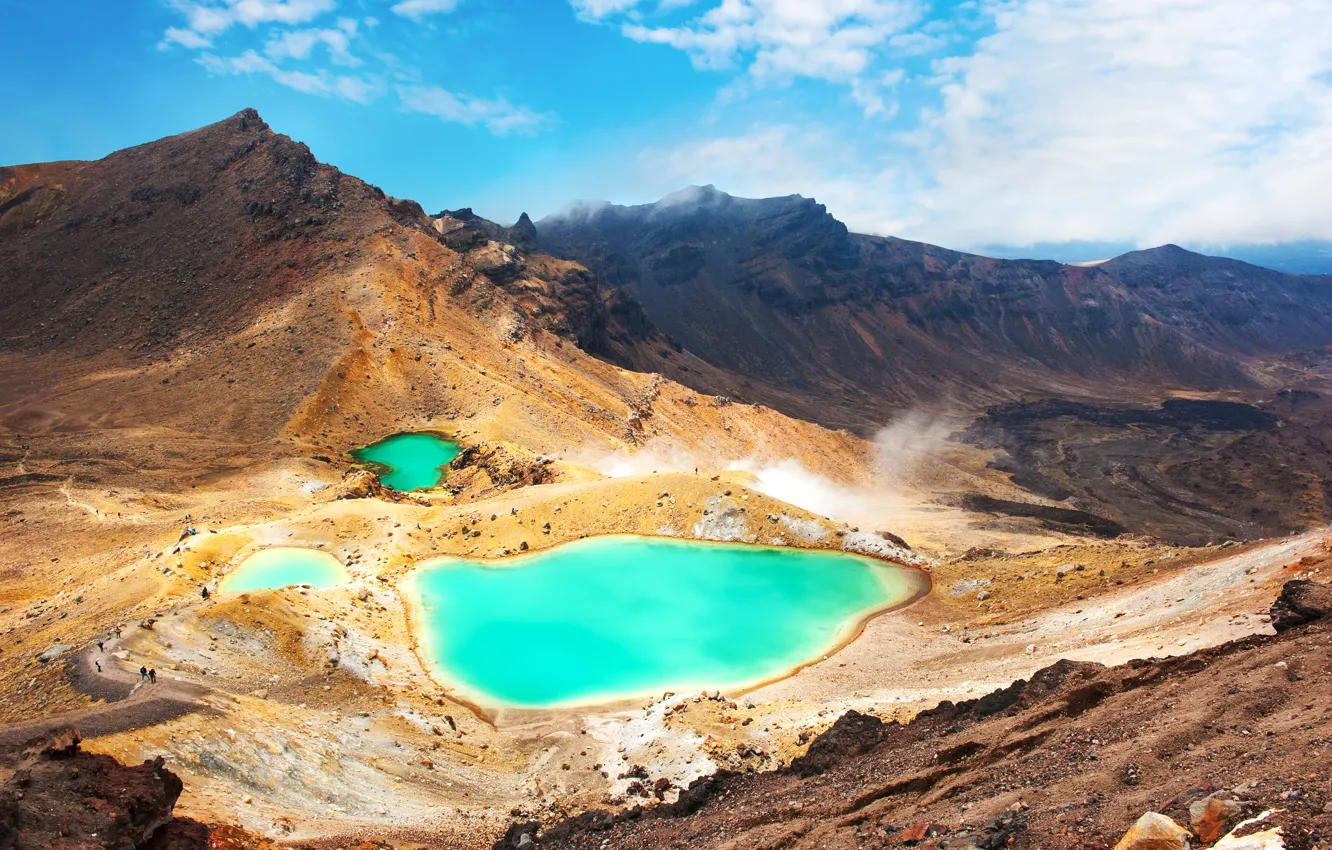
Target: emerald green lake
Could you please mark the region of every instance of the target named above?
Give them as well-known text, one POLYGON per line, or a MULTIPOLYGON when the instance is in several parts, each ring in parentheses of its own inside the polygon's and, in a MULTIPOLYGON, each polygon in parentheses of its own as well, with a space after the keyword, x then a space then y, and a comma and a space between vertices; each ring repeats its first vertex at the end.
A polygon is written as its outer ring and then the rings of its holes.
POLYGON ((402 492, 435 488, 443 477, 442 467, 451 462, 461 452, 457 444, 429 433, 411 433, 396 435, 351 452, 355 459, 380 467, 380 480, 383 485, 402 492))
POLYGON ((735 688, 779 677, 839 646, 870 612, 911 599, 920 587, 919 573, 875 560, 843 553, 610 535, 578 541, 492 565, 456 557, 435 559, 420 566, 409 580, 422 649, 438 676, 477 702, 522 707, 587 704, 690 688, 735 688))
POLYGON ((332 587, 346 580, 347 574, 343 564, 330 554, 318 550, 290 547, 274 547, 261 550, 247 558, 236 570, 224 578, 218 588, 223 592, 233 593, 264 589, 275 589, 290 585, 307 584, 319 589, 332 587))

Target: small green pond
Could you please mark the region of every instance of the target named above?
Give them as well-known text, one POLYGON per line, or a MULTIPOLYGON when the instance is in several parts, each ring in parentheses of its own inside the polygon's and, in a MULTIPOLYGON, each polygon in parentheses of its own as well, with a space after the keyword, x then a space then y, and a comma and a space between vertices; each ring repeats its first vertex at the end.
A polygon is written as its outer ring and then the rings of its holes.
POLYGON ((457 444, 430 433, 407 433, 393 436, 351 452, 352 458, 372 465, 378 468, 381 484, 402 492, 430 489, 438 486, 443 477, 442 468, 459 455, 460 449, 457 444))
POLYGON ((331 554, 317 550, 293 547, 274 547, 261 550, 250 556, 234 571, 223 579, 219 587, 222 592, 235 593, 263 589, 276 589, 290 585, 307 584, 319 589, 329 588, 347 580, 347 573, 342 563, 331 554))
POLYGON ((839 646, 871 612, 912 599, 921 586, 920 573, 879 561, 843 553, 629 536, 607 536, 578 541, 492 565, 457 557, 437 558, 418 567, 408 583, 423 652, 437 675, 477 702, 521 707, 588 704, 689 688, 736 688, 779 677, 839 646))

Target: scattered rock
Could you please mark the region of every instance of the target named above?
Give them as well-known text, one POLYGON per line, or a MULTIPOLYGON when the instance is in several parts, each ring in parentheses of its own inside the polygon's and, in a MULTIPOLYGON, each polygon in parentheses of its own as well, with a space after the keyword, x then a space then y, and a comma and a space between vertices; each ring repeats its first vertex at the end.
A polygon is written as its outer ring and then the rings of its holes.
POLYGON ((72 650, 72 646, 65 644, 57 644, 36 655, 36 659, 43 664, 48 663, 58 657, 72 650))
POLYGON ((1319 619, 1332 613, 1332 587, 1305 580, 1292 580, 1285 584, 1280 595, 1271 607, 1271 622, 1274 629, 1280 633, 1319 619))
POLYGON ((918 823, 904 829, 899 836, 900 840, 904 843, 918 843, 926 838, 929 830, 928 824, 918 823))
POLYGON ((1170 817, 1154 812, 1147 812, 1139 818, 1115 846, 1115 850, 1188 850, 1190 833, 1174 822, 1170 817))
POLYGON ((1227 826, 1241 814, 1243 806, 1240 802, 1229 798, 1227 792, 1218 792, 1191 804, 1189 808, 1190 822, 1192 829, 1201 842, 1210 844, 1218 839, 1225 833, 1227 826))

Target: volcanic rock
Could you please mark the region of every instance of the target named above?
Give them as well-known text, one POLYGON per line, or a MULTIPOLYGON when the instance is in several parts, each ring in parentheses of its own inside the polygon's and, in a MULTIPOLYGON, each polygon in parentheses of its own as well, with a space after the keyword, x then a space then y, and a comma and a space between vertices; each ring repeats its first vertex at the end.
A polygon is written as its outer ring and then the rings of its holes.
POLYGON ((51 741, 23 759, 0 791, 0 847, 127 848, 143 846, 161 827, 171 821, 173 808, 184 787, 178 777, 164 767, 163 758, 150 759, 137 767, 126 767, 107 755, 85 753, 79 749, 79 733, 72 729, 59 732, 51 741))
POLYGON ((1332 611, 1332 587, 1305 580, 1291 580, 1284 585, 1281 594, 1271 607, 1271 619, 1273 628, 1279 632, 1283 632, 1329 615, 1332 611))
POLYGON ((1192 803, 1189 807, 1190 824, 1199 841, 1210 844, 1220 838, 1225 832, 1227 827, 1243 810, 1242 803, 1218 793, 1192 803))
POLYGON ((1189 833, 1167 816, 1154 812, 1147 812, 1136 822, 1116 845, 1114 850, 1189 850, 1189 833))

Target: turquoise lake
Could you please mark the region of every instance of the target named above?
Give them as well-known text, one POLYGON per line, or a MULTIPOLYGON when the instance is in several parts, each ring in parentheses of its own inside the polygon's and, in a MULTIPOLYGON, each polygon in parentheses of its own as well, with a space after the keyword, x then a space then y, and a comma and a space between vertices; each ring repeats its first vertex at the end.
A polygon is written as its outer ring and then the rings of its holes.
POLYGON ((222 592, 235 593, 263 589, 275 589, 291 585, 308 584, 319 589, 331 587, 347 580, 347 573, 342 563, 329 553, 311 549, 291 547, 274 547, 261 550, 250 556, 233 572, 225 577, 218 587, 222 592))
POLYGON ((444 474, 441 468, 458 456, 460 449, 457 444, 429 433, 411 433, 396 435, 365 447, 354 450, 350 454, 357 460, 369 463, 379 468, 380 481, 384 485, 403 492, 428 489, 438 486, 444 474))
POLYGON ((843 553, 610 535, 573 542, 492 565, 456 557, 435 559, 418 567, 408 584, 415 601, 421 646, 431 666, 442 679, 478 703, 524 707, 588 704, 691 688, 735 688, 779 677, 839 646, 869 613, 913 598, 922 581, 918 572, 843 553))

